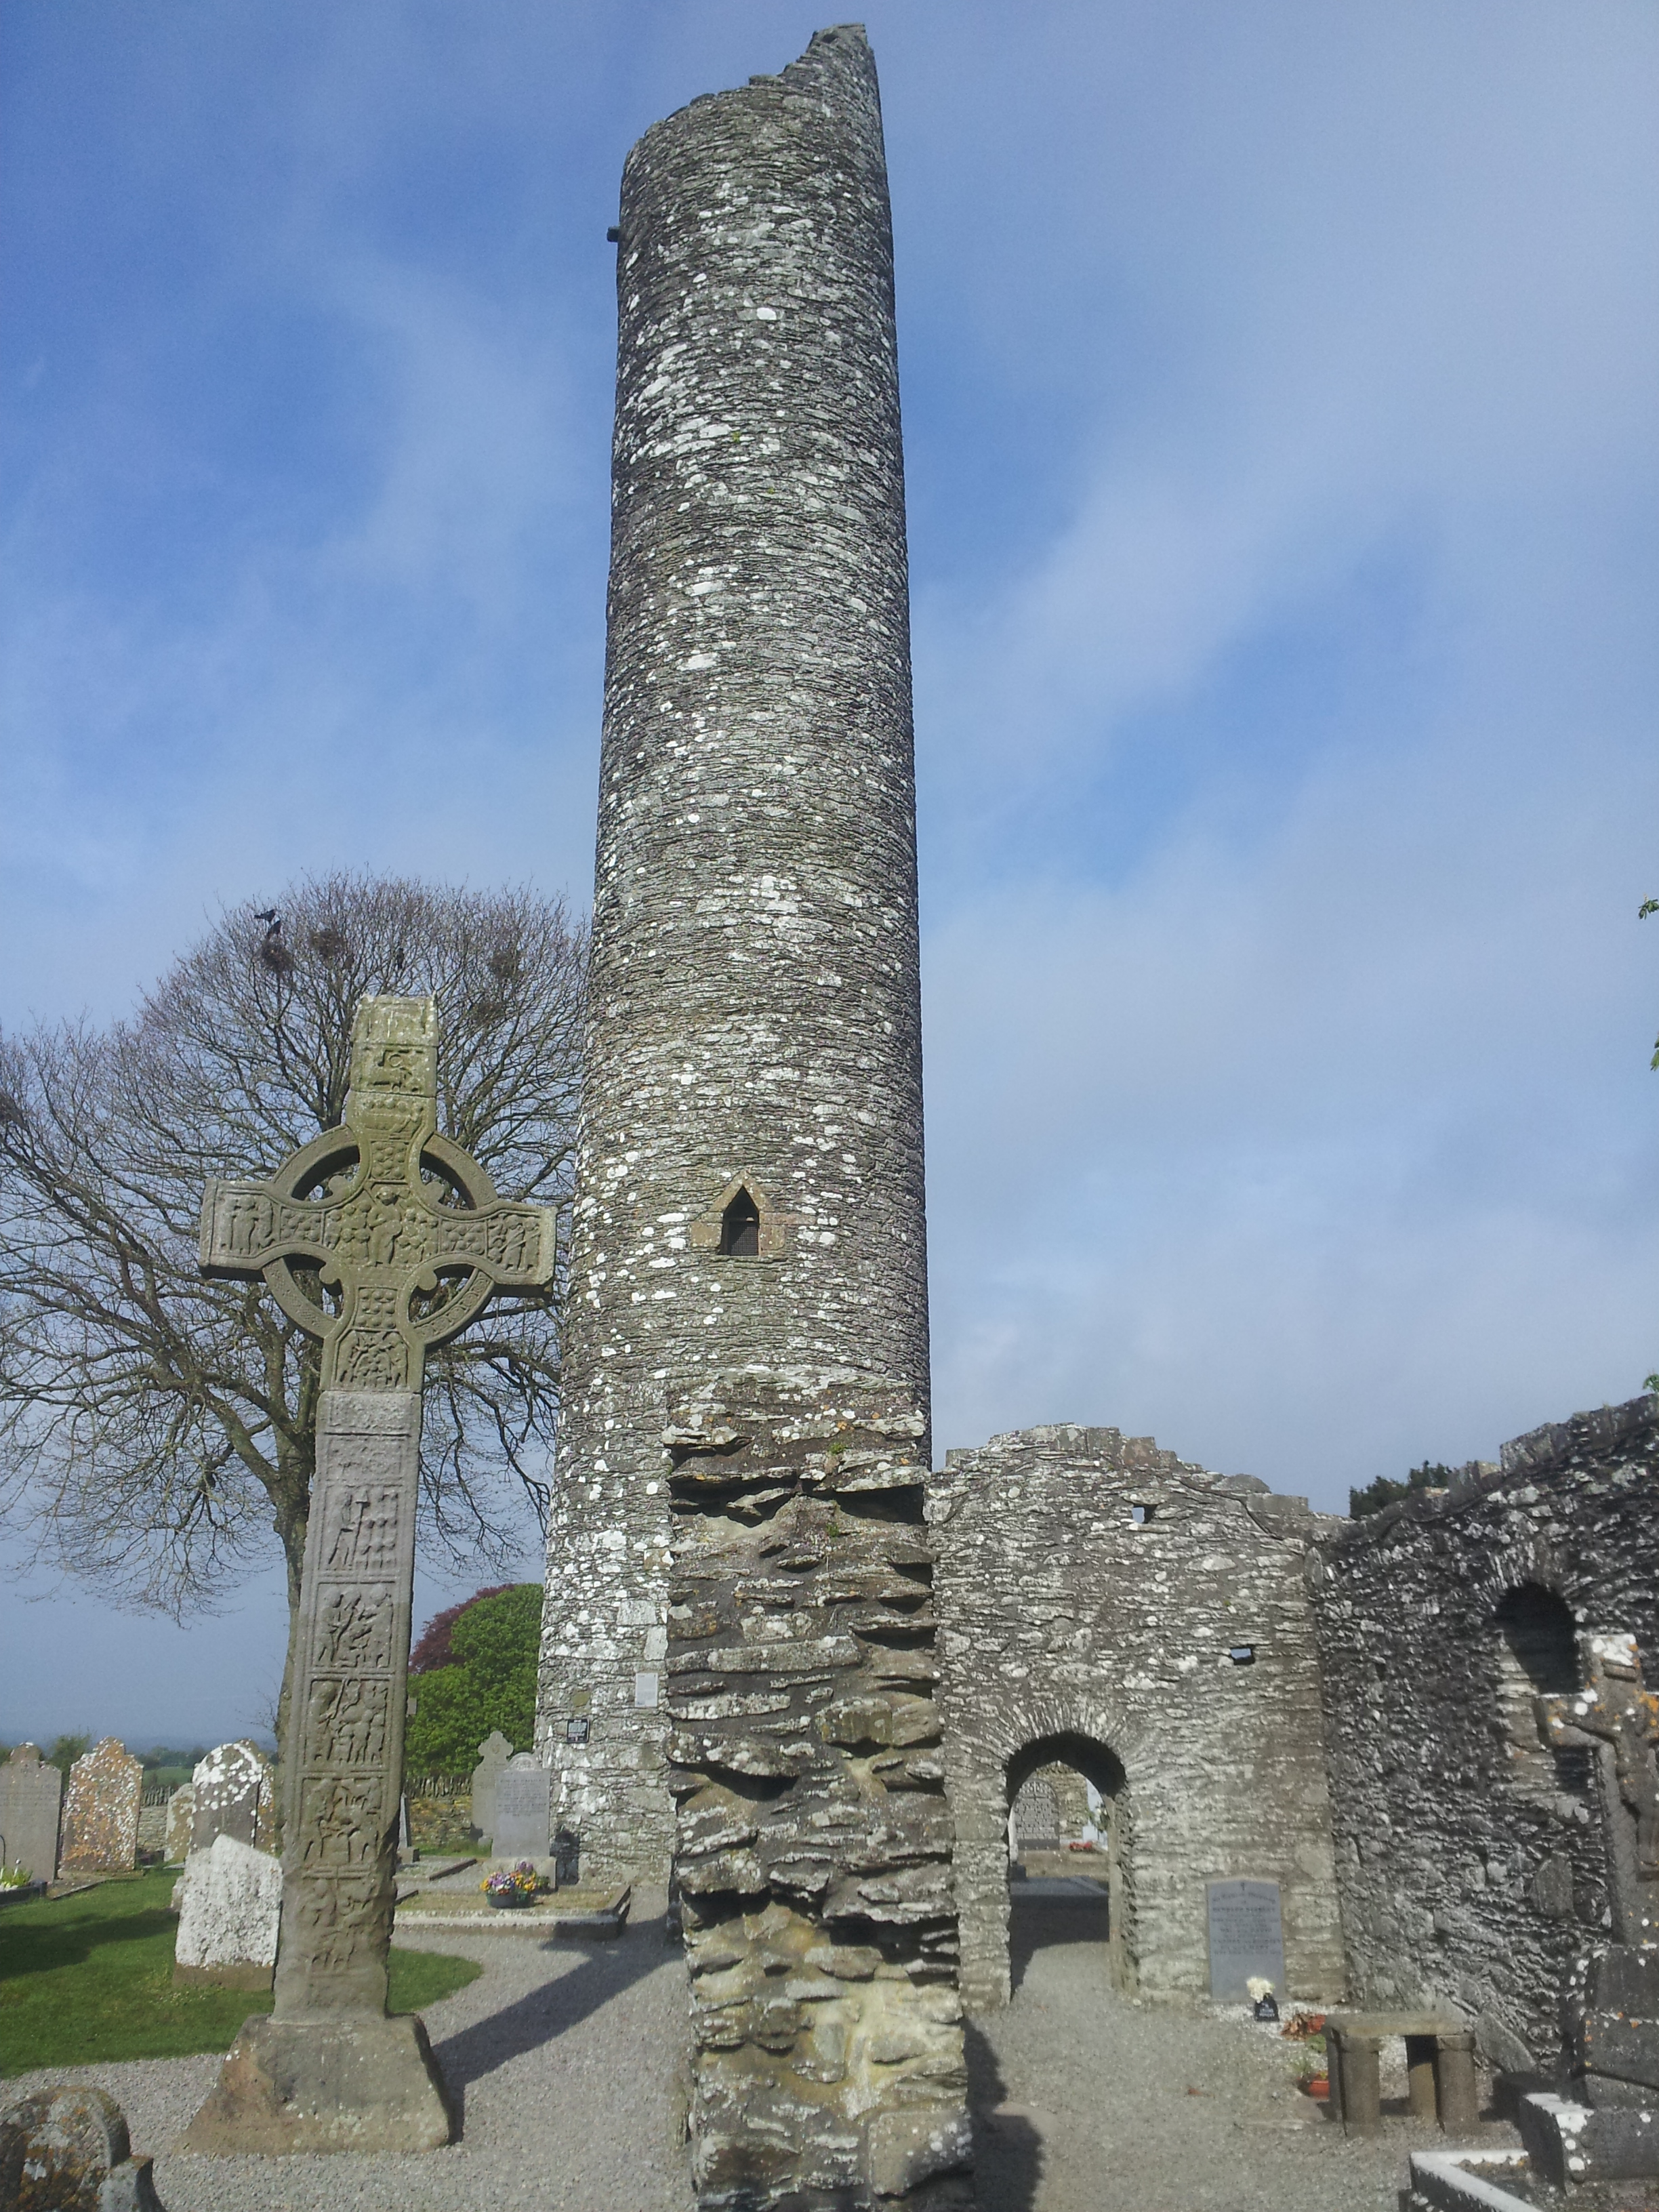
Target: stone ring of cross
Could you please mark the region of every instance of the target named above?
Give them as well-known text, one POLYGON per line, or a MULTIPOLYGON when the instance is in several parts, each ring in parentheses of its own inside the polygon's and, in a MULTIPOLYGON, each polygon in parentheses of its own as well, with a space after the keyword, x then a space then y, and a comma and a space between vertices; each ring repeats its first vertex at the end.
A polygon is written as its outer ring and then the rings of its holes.
MULTIPOLYGON (((323 1210, 324 1236, 313 1251, 275 1257, 260 1272, 289 1317, 313 1334, 325 1334, 334 1318, 307 1285, 307 1278, 343 1296, 349 1274, 364 1288, 385 1273, 398 1277, 405 1304, 398 1320, 430 1349, 458 1334, 474 1319, 494 1288, 494 1277, 476 1265, 424 1257, 428 1242, 415 1207, 422 1204, 445 1212, 483 1213, 500 1202, 485 1170, 457 1145, 434 1131, 425 1134, 418 1156, 393 1178, 364 1177, 362 1148, 349 1128, 336 1128, 291 1156, 269 1181, 274 1196, 291 1201, 312 1201, 323 1210), (326 1229, 337 1223, 338 1241, 327 1249, 326 1229), (421 1261, 410 1273, 406 1261, 418 1255, 421 1261)), ((434 1232, 433 1244, 442 1239, 442 1227, 434 1232)))
POLYGON ((498 1287, 532 1287, 551 1279, 556 1255, 553 1210, 501 1200, 483 1165, 436 1129, 436 1010, 431 999, 365 998, 355 1019, 344 1126, 321 1133, 263 1182, 212 1181, 204 1199, 199 1260, 204 1275, 246 1279, 262 1276, 289 1319, 324 1342, 324 1388, 418 1391, 425 1351, 461 1334, 498 1287), (331 1312, 321 1292, 336 1293, 338 1310, 331 1312))

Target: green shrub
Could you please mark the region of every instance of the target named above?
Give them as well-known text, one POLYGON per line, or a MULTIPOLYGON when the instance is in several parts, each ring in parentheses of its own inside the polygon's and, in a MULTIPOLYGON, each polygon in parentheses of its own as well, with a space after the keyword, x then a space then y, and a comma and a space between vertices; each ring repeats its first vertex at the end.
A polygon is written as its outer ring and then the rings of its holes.
POLYGON ((1425 1491, 1444 1489, 1449 1483, 1455 1470, 1441 1464, 1426 1462, 1411 1470, 1404 1482, 1381 1476, 1362 1489, 1350 1489, 1350 1516, 1357 1518, 1378 1512, 1393 1504, 1425 1491))
POLYGON ((543 1594, 539 1584, 524 1584, 479 1596, 459 1611, 448 1631, 451 1662, 410 1677, 413 1709, 407 1724, 404 1771, 410 1777, 466 1773, 476 1762, 478 1744, 495 1729, 522 1750, 532 1745, 543 1594))

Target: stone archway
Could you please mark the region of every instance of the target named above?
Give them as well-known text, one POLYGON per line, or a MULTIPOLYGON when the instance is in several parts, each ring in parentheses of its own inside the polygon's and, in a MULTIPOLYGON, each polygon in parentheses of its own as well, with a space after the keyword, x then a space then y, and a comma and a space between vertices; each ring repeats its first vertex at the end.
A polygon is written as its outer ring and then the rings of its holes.
POLYGON ((1007 2002, 1011 1991, 1010 1811, 1025 1781, 1046 1767, 1062 1766, 1079 1774, 1098 1796, 1104 1815, 1110 1973, 1115 1986, 1132 1991, 1136 1982, 1132 1780, 1141 1751, 1138 1733, 1106 1706, 1041 1698, 997 1700, 976 1717, 978 1726, 951 1746, 950 1791, 957 1828, 955 1868, 960 1931, 963 2000, 969 2010, 988 2011, 1007 2002))
MULTIPOLYGON (((1010 1879, 1020 1877, 1009 1890, 1010 1986, 1015 1983, 1014 1906, 1051 1901, 1048 1894, 1066 1882, 1080 1898, 1087 1894, 1079 1883, 1097 1882, 1110 1984, 1121 1991, 1133 1988, 1133 1948, 1127 1936, 1133 1917, 1133 1856, 1130 1847, 1131 1807, 1123 1764, 1107 1746, 1088 1736, 1069 1732, 1036 1739, 1018 1750, 1009 1763, 1005 1779, 1010 1879)), ((1025 1915, 1027 1943, 1048 1913, 1039 1907, 1025 1915)), ((1085 1923, 1093 1923, 1093 1911, 1085 1911, 1085 1923)))

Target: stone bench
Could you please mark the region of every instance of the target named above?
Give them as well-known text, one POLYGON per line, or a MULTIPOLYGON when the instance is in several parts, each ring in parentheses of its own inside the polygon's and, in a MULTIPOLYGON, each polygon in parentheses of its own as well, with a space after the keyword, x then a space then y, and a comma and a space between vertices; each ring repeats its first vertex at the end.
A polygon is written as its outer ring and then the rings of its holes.
POLYGON ((1405 2040, 1410 2112, 1413 2119, 1437 2123, 1447 2132, 1462 2133, 1474 2129, 1478 2118, 1474 2033, 1457 2019, 1425 2012, 1343 2012, 1329 2014, 1325 2024, 1332 2111, 1347 2133, 1374 2132, 1381 2124, 1379 2048, 1383 2039, 1398 2036, 1405 2040))

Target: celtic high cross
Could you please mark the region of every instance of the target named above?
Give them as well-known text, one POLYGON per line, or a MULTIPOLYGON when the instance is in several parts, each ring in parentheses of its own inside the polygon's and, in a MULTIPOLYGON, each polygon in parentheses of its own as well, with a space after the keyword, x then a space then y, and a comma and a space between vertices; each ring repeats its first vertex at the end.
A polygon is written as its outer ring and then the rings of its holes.
POLYGON ((555 1269, 555 1214, 548 1208, 501 1200, 479 1164, 436 1130, 437 1015, 433 1000, 371 996, 358 1004, 344 1123, 294 1154, 265 1182, 210 1182, 203 1206, 199 1265, 208 1276, 264 1279, 287 1315, 322 1342, 322 1382, 283 1781, 283 1893, 273 2016, 248 2021, 189 2137, 192 2148, 223 2150, 434 2148, 452 2135, 447 2096, 418 2021, 386 2017, 406 1698, 424 1353, 474 1321, 495 1288, 545 1284, 555 1269))
POLYGON ((1622 1942, 1641 1944, 1659 1942, 1659 1765, 1656 1765, 1656 1747, 1659 1747, 1659 1695, 1645 1688, 1635 1638, 1628 1634, 1586 1634, 1580 1639, 1587 1686, 1569 1694, 1539 1697, 1535 1701, 1539 1726, 1546 1741, 1555 1747, 1602 1747, 1613 1772, 1603 1793, 1608 1826, 1616 1935, 1622 1942))

